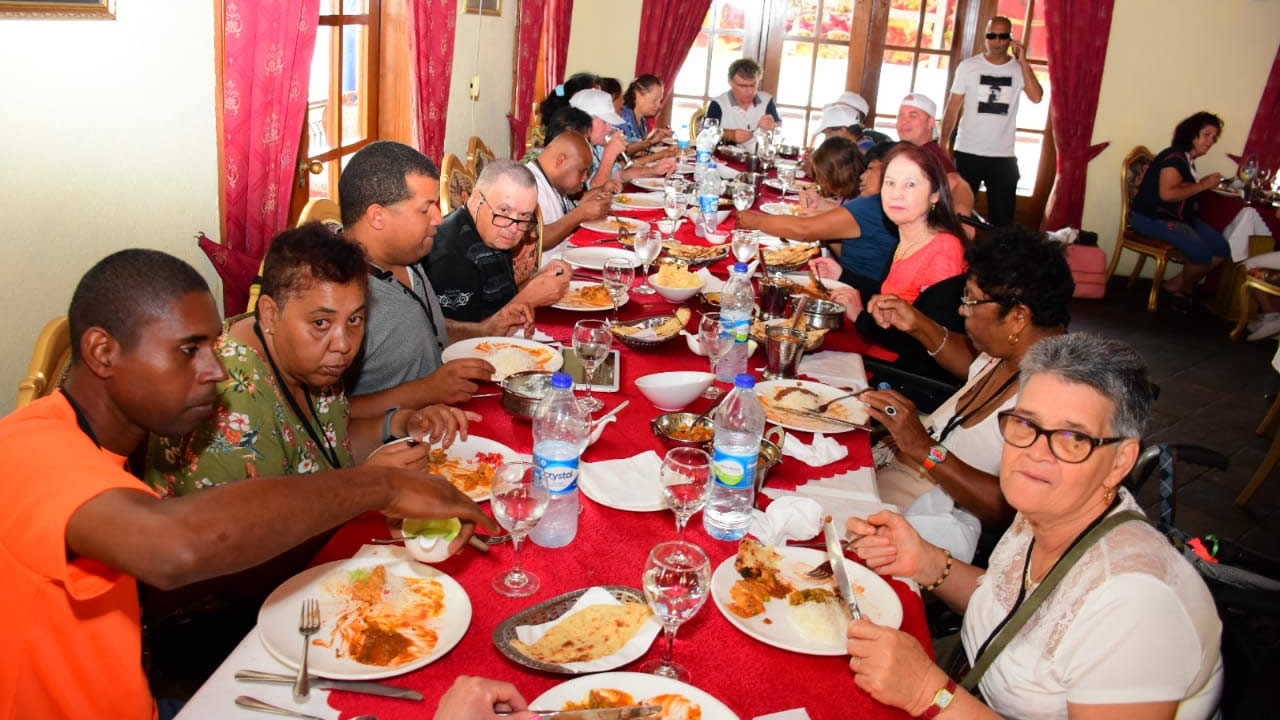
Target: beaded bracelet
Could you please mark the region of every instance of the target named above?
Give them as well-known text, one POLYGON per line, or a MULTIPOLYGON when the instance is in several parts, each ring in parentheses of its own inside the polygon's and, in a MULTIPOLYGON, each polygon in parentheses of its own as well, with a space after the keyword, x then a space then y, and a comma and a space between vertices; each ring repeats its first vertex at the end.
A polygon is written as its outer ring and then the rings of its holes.
POLYGON ((931 592, 941 585, 948 577, 952 569, 952 555, 949 550, 944 550, 946 561, 945 567, 940 576, 936 581, 931 584, 924 587, 924 590, 931 592))
POLYGON ((943 325, 944 336, 937 348, 931 351, 926 351, 930 357, 935 357, 940 353, 945 346, 949 338, 949 329, 943 325))

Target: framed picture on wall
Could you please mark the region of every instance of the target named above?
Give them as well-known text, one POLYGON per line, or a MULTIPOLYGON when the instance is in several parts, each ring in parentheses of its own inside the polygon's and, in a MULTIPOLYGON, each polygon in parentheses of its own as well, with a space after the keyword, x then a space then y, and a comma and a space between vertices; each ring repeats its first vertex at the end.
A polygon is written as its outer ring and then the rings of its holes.
POLYGON ((115 19, 115 0, 0 0, 0 18, 65 19, 115 19))
POLYGON ((463 0, 463 8, 466 13, 496 16, 500 16, 502 0, 463 0))

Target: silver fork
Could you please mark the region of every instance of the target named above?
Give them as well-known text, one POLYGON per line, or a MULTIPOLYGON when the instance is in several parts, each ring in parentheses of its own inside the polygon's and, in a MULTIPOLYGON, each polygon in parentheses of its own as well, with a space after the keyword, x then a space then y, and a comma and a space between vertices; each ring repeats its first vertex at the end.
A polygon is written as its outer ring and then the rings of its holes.
MULTIPOLYGON (((808 577, 819 580, 826 579, 830 577, 835 573, 829 559, 805 573, 808 577)), ((841 542, 841 548, 842 552, 847 552, 856 538, 841 542)), ((825 543, 821 546, 825 548, 825 543)), ((802 543, 798 546, 804 546, 802 543)), ((798 545, 792 544, 793 547, 798 545)))
POLYGON ((303 654, 298 674, 293 686, 293 695, 295 702, 302 703, 308 699, 310 689, 308 671, 308 663, 309 637, 319 631, 320 625, 320 617, 317 599, 309 598, 303 602, 300 614, 299 631, 303 638, 303 654))

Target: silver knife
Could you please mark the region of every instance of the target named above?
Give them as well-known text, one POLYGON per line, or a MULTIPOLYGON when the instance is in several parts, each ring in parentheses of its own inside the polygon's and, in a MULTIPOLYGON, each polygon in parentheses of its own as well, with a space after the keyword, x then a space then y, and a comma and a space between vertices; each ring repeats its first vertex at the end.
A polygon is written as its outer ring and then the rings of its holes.
MULTIPOLYGON (((652 717, 663 711, 661 705, 645 705, 618 708, 555 711, 549 710, 530 710, 545 720, 629 720, 652 717)), ((512 713, 497 712, 497 716, 504 716, 512 713)))
POLYGON ((827 521, 824 526, 826 545, 828 556, 833 572, 836 588, 841 598, 846 604, 853 620, 861 619, 862 615, 858 607, 845 567, 845 558, 838 534, 832 522, 827 521))
POLYGON ((865 425, 858 424, 853 422, 801 409, 793 409, 788 408, 784 412, 792 413, 801 416, 842 425, 853 428, 860 429, 867 429, 865 425))
POLYGON ((629 400, 625 400, 609 412, 597 419, 592 421, 591 425, 593 428, 603 422, 607 419, 614 416, 629 405, 629 400))
MULTIPOLYGON (((408 689, 386 685, 374 682, 347 681, 333 680, 312 676, 309 683, 315 688, 332 690, 338 690, 421 702, 424 698, 421 693, 408 689)), ((249 670, 242 670, 235 673, 235 679, 242 681, 292 685, 295 676, 289 675, 249 670)))

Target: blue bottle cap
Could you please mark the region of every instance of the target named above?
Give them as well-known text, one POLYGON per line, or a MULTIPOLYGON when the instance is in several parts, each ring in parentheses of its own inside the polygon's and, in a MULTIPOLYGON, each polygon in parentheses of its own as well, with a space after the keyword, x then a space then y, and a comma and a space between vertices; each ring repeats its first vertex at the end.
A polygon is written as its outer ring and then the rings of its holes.
POLYGON ((753 375, 749 373, 742 373, 735 376, 735 387, 741 388, 752 389, 756 383, 756 381, 753 375))
POLYGON ((746 273, 748 269, 747 264, 738 262, 733 265, 733 271, 740 273, 746 273))
POLYGON ((551 383, 553 388, 558 389, 567 389, 572 388, 573 384, 572 376, 567 373, 557 372, 552 375, 551 383))

